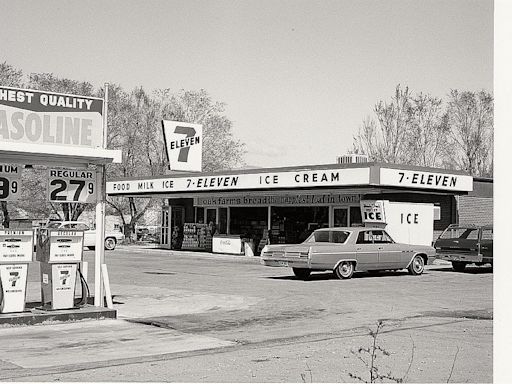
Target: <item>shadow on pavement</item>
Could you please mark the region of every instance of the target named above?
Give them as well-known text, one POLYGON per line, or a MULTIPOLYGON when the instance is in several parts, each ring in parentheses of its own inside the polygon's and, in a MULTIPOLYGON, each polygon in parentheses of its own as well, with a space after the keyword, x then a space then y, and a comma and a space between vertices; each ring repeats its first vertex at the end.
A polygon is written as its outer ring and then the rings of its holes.
MULTIPOLYGON (((330 271, 328 272, 313 273, 305 280, 304 280, 293 275, 279 276, 268 276, 264 278, 276 280, 286 280, 309 281, 336 280, 339 279, 330 271)), ((391 271, 369 272, 355 272, 351 279, 364 279, 381 278, 401 276, 404 275, 409 276, 409 273, 405 270, 401 271, 391 271)), ((424 274, 428 276, 428 271, 425 271, 424 274)))
POLYGON ((483 266, 485 267, 477 266, 468 266, 463 270, 465 271, 460 272, 454 271, 451 267, 449 268, 435 268, 430 270, 435 271, 436 271, 452 273, 457 274, 492 274, 493 272, 493 268, 489 266, 489 267, 483 266))

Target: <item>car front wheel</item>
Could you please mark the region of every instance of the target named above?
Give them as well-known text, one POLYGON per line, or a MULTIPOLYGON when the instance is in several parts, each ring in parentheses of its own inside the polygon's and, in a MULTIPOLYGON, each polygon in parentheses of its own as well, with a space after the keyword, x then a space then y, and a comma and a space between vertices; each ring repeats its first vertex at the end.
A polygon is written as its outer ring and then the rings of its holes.
POLYGON ((311 270, 304 268, 292 268, 294 275, 299 278, 304 280, 308 278, 310 276, 311 272, 311 270))
POLYGON ((116 246, 116 240, 113 238, 109 238, 105 239, 105 249, 108 250, 114 250, 116 246))
POLYGON ((350 279, 352 276, 354 272, 354 263, 346 261, 345 262, 341 262, 336 268, 334 271, 337 278, 342 279, 350 279))
POLYGON ((423 273, 424 269, 424 258, 418 255, 413 258, 413 259, 411 263, 408 268, 409 273, 412 275, 420 275, 423 273))

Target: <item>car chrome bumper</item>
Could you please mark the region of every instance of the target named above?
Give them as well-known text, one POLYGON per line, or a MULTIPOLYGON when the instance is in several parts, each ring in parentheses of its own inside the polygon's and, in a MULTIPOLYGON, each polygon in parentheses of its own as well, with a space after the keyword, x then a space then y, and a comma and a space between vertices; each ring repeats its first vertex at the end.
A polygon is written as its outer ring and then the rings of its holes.
POLYGON ((447 261, 456 261, 472 263, 479 263, 483 261, 483 256, 480 254, 476 255, 464 254, 452 254, 440 253, 436 255, 438 259, 444 260, 447 261))
POLYGON ((303 268, 309 268, 309 266, 307 260, 287 259, 263 259, 263 258, 259 260, 261 264, 266 266, 277 267, 282 267, 303 268))

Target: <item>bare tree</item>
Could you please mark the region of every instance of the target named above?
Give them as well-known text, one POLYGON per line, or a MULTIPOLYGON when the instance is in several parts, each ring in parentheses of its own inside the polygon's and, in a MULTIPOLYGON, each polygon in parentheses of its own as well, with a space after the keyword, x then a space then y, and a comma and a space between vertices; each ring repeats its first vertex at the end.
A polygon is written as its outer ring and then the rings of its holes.
POLYGON ((452 90, 449 95, 448 110, 448 122, 450 126, 450 132, 449 139, 453 149, 450 156, 450 160, 458 169, 462 169, 475 176, 483 176, 492 177, 493 173, 493 98, 491 94, 483 90, 476 92, 452 90))
MULTIPOLYGON (((119 86, 113 86, 109 94, 109 147, 123 150, 123 164, 111 164, 107 169, 107 178, 126 177, 133 178, 163 174, 164 165, 163 146, 160 131, 160 124, 158 120, 159 112, 159 105, 146 93, 142 87, 135 89, 132 93, 127 93, 119 86)), ((155 204, 154 199, 145 199, 130 197, 109 197, 106 202, 121 219, 125 235, 129 240, 135 231, 135 227, 149 207, 155 204)))
POLYGON ((413 123, 412 101, 408 86, 403 89, 398 84, 391 102, 385 102, 381 101, 374 107, 375 119, 367 118, 363 121, 363 124, 354 140, 354 152, 367 154, 374 161, 406 164, 411 163, 410 149, 408 146, 408 135, 412 129, 413 123))
MULTIPOLYGON (((23 72, 8 64, 4 62, 0 64, 0 86, 18 87, 22 86, 23 72)), ((2 225, 4 228, 8 228, 10 224, 10 218, 9 209, 7 201, 1 201, 0 206, 2 217, 2 225)))
POLYGON ((448 119, 447 114, 443 112, 442 101, 443 100, 421 93, 412 99, 412 123, 411 130, 408 135, 407 145, 408 145, 411 157, 416 165, 435 167, 441 167, 447 152, 447 137, 449 133, 448 119))

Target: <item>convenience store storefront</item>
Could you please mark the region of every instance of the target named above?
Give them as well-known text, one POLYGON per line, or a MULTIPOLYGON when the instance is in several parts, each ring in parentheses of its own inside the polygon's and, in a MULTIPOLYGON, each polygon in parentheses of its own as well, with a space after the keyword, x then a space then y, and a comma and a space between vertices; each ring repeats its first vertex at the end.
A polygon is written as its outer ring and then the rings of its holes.
POLYGON ((135 180, 118 180, 107 182, 107 194, 113 196, 159 197, 163 199, 161 244, 172 249, 211 250, 220 244, 239 246, 236 239, 249 244, 254 253, 258 253, 265 243, 297 243, 303 241, 314 229, 332 226, 362 226, 360 200, 384 200, 404 202, 430 203, 435 204, 434 231, 438 232, 457 220, 457 205, 456 196, 464 195, 473 190, 473 178, 461 172, 440 169, 376 163, 340 164, 227 171, 204 173, 171 174, 160 177, 135 180))

